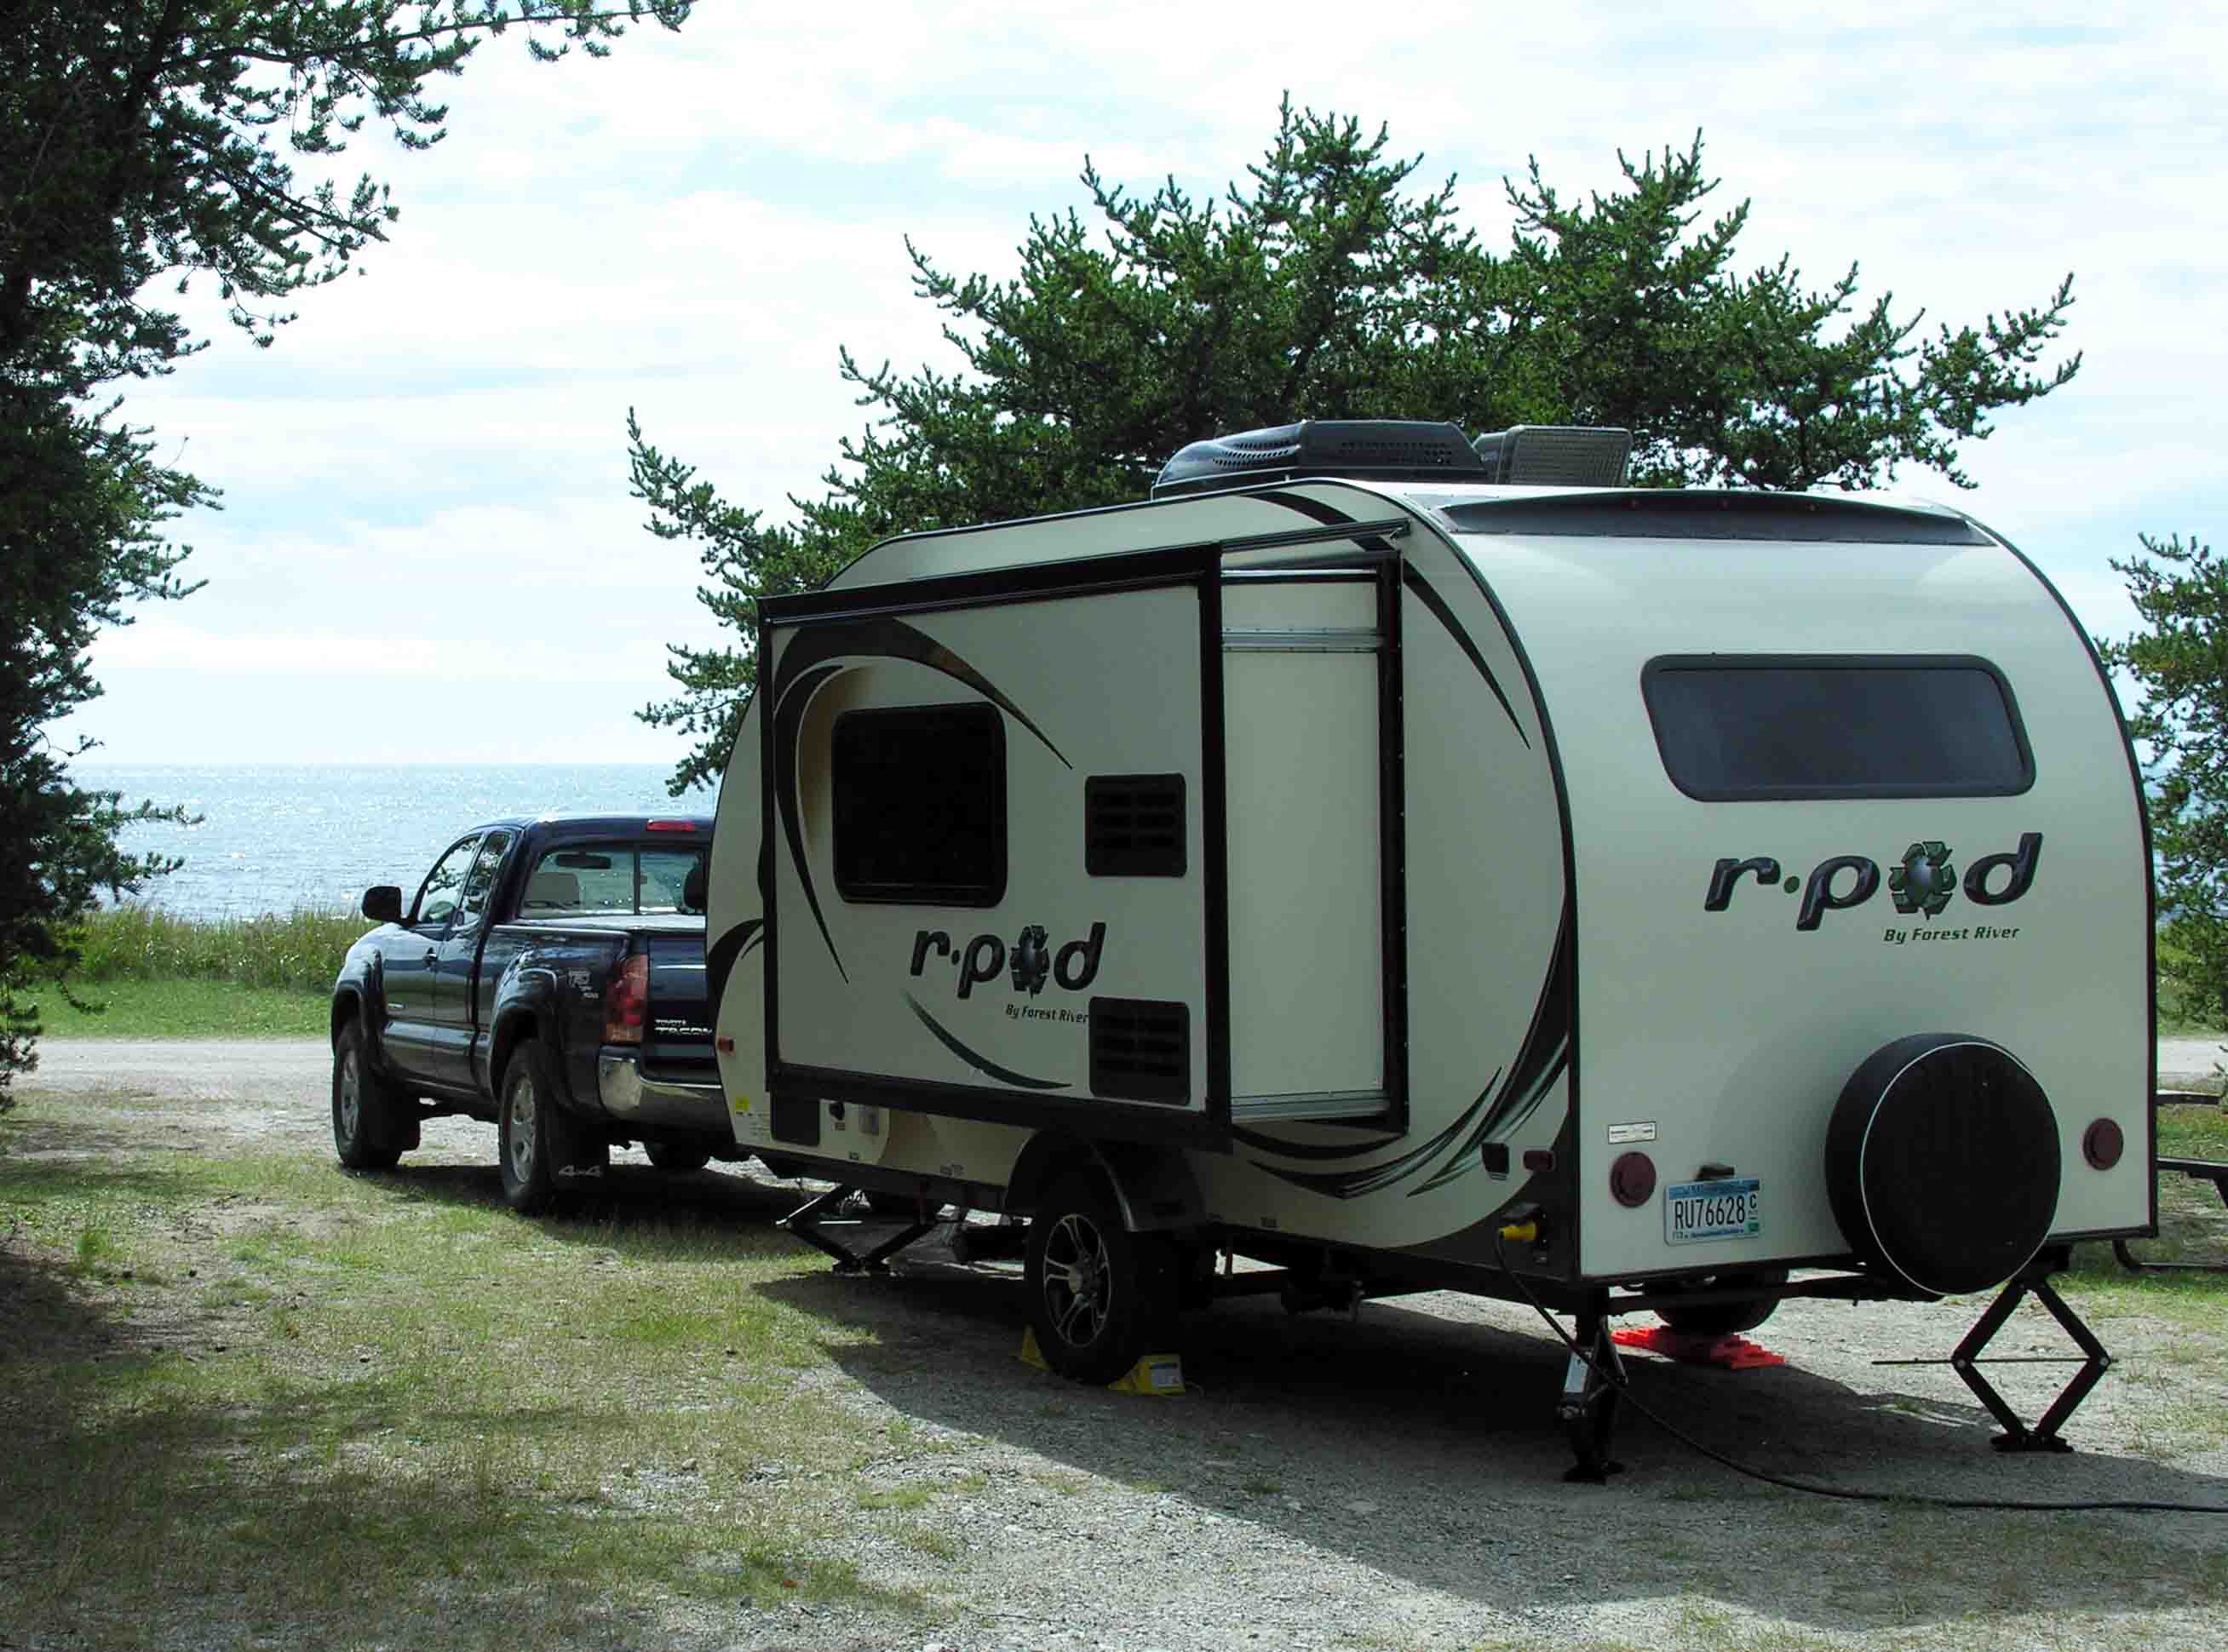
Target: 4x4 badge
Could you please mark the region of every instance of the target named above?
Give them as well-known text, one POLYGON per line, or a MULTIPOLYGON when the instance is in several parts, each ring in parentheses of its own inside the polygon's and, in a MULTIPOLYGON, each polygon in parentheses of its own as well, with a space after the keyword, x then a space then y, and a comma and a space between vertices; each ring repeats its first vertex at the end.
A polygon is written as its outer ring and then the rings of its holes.
POLYGON ((1898 912, 1906 914, 1919 913, 1929 919, 1940 915, 1957 887, 1957 873, 1950 858, 1951 850, 1942 842, 1931 840, 1911 844, 1899 865, 1889 869, 1889 889, 1898 912))

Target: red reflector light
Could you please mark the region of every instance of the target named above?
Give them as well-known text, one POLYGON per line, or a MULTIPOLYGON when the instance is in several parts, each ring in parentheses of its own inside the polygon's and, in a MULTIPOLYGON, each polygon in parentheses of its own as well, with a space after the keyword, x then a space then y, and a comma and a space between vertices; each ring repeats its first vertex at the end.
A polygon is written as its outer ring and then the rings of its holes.
POLYGON ((1527 1149, 1522 1156, 1523 1166, 1528 1171, 1541 1173, 1553 1172, 1556 1162, 1555 1155, 1551 1149, 1527 1149))
POLYGON ((646 829, 652 832, 694 832, 696 829, 695 822, 682 819, 679 820, 650 820, 646 824, 646 829))
POLYGON ((2083 1143, 2084 1158, 2092 1168, 2100 1170, 2110 1169, 2118 1162, 2124 1150, 2124 1133, 2116 1122, 2108 1118, 2099 1118, 2090 1125, 2084 1134, 2083 1143))
POLYGON ((1619 1204, 1629 1208, 1636 1208, 1646 1204, 1653 1194, 1656 1183, 1656 1172, 1651 1159, 1642 1152, 1632 1151, 1620 1156, 1611 1165, 1610 1175, 1610 1191, 1619 1204))
POLYGON ((735 1049, 734 1039, 730 1035, 719 1035, 715 1041, 716 1048, 720 1053, 733 1053, 735 1049))
POLYGON ((638 1044, 643 1041, 648 1003, 648 957, 638 952, 624 959, 614 973, 605 995, 604 1042, 638 1044))

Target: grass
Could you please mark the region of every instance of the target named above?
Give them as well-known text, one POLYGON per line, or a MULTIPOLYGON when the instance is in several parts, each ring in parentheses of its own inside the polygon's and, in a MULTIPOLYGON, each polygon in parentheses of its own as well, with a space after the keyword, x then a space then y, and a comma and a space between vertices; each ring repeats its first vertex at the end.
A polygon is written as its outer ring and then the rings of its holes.
MULTIPOLYGON (((2121 1267, 2110 1245, 2077 1245, 2067 1287, 2080 1296, 2084 1310, 2103 1319, 2126 1313, 2163 1317, 2193 1329, 2228 1335, 2228 1291, 2222 1276, 2202 1274, 2134 1275, 2121 1267)), ((2158 1176, 2159 1239, 2132 1242, 2133 1253, 2146 1261, 2228 1261, 2228 1207, 2210 1181, 2164 1172, 2158 1176)), ((2228 1162, 2228 1116, 2214 1106, 2180 1105, 2157 1111, 2159 1156, 2228 1162)), ((2130 1151, 2141 1152, 2141 1143, 2130 1143, 2130 1151)))
POLYGON ((60 1040, 76 1038, 214 1038, 323 1037, 329 1029, 330 983, 315 993, 291 989, 236 985, 211 980, 126 980, 97 985, 74 984, 78 997, 101 1007, 99 1014, 80 1011, 51 989, 39 996, 39 1011, 44 1037, 60 1040))
MULTIPOLYGON (((871 1440, 867 1425, 798 1375, 830 1366, 829 1348, 861 1336, 756 1289, 816 1265, 779 1235, 658 1212, 522 1224, 478 1186, 347 1175, 313 1160, 117 1154, 0 1161, 0 1643, 163 1648, 182 1643, 427 1644, 451 1649, 657 1639, 658 1613, 682 1597, 723 1611, 837 1600, 911 1617, 922 1598, 861 1581, 832 1505, 854 1500, 842 1470, 814 1472, 803 1489, 752 1477, 758 1463, 842 1464, 871 1440)), ((858 1505, 906 1514, 958 1487, 896 1490, 880 1502, 861 1485, 858 1505)), ((931 1568, 951 1558, 942 1539, 906 1527, 895 1534, 931 1568)))
POLYGON ((209 981, 323 994, 329 991, 349 946, 374 925, 357 914, 305 908, 250 919, 193 919, 142 905, 130 905, 90 914, 71 938, 81 955, 73 978, 98 986, 118 982, 209 981))
POLYGON ((195 920, 138 905, 91 913, 71 934, 81 960, 71 974, 68 996, 54 985, 35 989, 42 1035, 51 1037, 315 1037, 328 1030, 330 992, 349 946, 370 927, 356 915, 305 909, 245 919, 195 920), (69 1002, 70 995, 95 1008, 82 1010, 69 1002))

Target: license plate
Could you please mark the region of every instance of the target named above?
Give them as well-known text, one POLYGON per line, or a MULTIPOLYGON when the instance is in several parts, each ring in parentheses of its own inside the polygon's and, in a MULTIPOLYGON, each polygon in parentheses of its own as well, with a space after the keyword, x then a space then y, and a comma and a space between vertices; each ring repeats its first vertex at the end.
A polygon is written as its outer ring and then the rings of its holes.
POLYGON ((1677 1244, 1757 1236, 1761 1233, 1760 1180, 1753 1178, 1673 1184, 1666 1188, 1664 1214, 1666 1242, 1677 1244))

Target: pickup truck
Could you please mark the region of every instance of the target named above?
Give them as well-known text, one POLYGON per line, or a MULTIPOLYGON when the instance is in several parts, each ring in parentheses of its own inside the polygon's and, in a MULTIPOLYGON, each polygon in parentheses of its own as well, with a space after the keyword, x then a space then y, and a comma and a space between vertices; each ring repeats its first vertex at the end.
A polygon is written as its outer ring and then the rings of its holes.
POLYGON ((704 886, 713 823, 708 818, 554 815, 488 822, 463 834, 437 858, 406 909, 400 886, 375 886, 362 896, 362 912, 379 924, 350 948, 336 983, 331 1003, 332 1121, 337 1156, 350 1169, 387 1169, 419 1143, 423 1120, 460 1114, 496 1124, 503 1196, 521 1213, 546 1209, 569 1189, 602 1178, 611 1147, 640 1141, 654 1165, 678 1173, 739 1156, 725 1114, 706 1002, 704 886))

